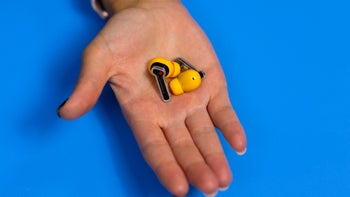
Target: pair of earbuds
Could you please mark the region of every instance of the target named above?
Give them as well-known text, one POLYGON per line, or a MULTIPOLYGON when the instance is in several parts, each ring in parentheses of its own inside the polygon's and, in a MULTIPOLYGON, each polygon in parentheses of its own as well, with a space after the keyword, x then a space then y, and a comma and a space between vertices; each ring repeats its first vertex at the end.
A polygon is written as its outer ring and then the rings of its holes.
POLYGON ((169 88, 170 88, 171 92, 175 95, 179 95, 196 89, 201 85, 201 81, 205 74, 203 71, 199 71, 192 66, 181 58, 177 58, 173 61, 171 61, 161 57, 157 57, 148 62, 148 69, 149 73, 155 77, 163 102, 169 102, 170 98, 169 88), (168 86, 165 81, 165 78, 173 78, 169 83, 169 87, 168 86))

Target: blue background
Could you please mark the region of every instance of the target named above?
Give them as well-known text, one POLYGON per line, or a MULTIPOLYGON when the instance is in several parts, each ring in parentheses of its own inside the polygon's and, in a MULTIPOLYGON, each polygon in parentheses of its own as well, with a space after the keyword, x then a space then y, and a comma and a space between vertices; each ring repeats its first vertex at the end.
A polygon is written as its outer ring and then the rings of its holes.
MULTIPOLYGON (((229 1, 193 1, 185 0, 184 3, 212 41, 227 77, 232 104, 245 128, 248 139, 248 153, 241 157, 236 155, 223 139, 223 145, 234 174, 234 181, 227 192, 219 192, 219 196, 350 196, 350 44, 350 7, 346 0, 301 0, 287 1, 265 0, 229 1)), ((159 183, 143 159, 110 89, 106 88, 94 109, 80 119, 73 121, 63 121, 56 116, 56 108, 71 92, 79 72, 81 51, 104 25, 90 7, 89 1, 77 0, 2 1, 0 9, 1 30, 0 35, 1 78, 0 123, 0 196, 34 196, 38 197, 75 196, 171 196, 159 183)), ((200 192, 192 188, 188 196, 202 196, 200 192)))

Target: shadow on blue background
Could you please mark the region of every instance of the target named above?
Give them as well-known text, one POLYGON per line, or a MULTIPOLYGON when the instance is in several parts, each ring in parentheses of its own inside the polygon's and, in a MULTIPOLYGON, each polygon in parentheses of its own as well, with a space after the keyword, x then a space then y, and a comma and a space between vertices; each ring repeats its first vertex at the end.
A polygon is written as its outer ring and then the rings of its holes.
MULTIPOLYGON (((257 1, 223 1, 219 3, 184 1, 186 6, 211 39, 226 74, 232 103, 247 133, 248 141, 248 152, 244 157, 238 157, 223 139, 223 145, 234 174, 234 181, 228 191, 220 192, 219 196, 350 196, 350 190, 350 95, 350 37, 350 6, 346 0, 326 1, 298 1, 288 2, 269 0, 257 1)), ((142 157, 111 90, 107 85, 95 108, 77 121, 62 121, 56 115, 56 107, 70 94, 79 73, 81 52, 100 30, 104 24, 91 9, 88 1, 56 0, 48 2, 47 1, 23 2, 6 1, 2 3, 0 18, 2 26, 0 35, 1 77, 2 90, 0 108, 2 113, 0 121, 0 196, 171 196, 158 182, 155 176, 142 157)), ((202 196, 193 188, 188 196, 202 196)))

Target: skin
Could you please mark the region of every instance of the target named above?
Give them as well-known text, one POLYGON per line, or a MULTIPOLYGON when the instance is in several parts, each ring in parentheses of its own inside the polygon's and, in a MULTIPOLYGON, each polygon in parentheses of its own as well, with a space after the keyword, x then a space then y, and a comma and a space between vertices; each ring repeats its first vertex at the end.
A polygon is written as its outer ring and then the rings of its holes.
POLYGON ((105 26, 87 47, 82 56, 83 63, 78 81, 71 96, 58 111, 59 115, 64 119, 71 120, 80 117, 92 108, 98 99, 105 84, 109 83, 112 88, 145 159, 156 174, 161 183, 175 196, 186 196, 190 183, 206 194, 215 194, 218 189, 228 187, 232 180, 232 175, 217 134, 214 127, 217 127, 235 151, 242 154, 246 149, 246 140, 244 131, 230 103, 224 74, 209 40, 181 3, 175 0, 151 1, 103 0, 104 8, 109 12, 110 18, 105 26), (172 96, 172 100, 167 103, 162 102, 154 79, 147 71, 147 62, 153 58, 160 56, 170 60, 181 57, 207 73, 198 90, 178 96, 172 96))

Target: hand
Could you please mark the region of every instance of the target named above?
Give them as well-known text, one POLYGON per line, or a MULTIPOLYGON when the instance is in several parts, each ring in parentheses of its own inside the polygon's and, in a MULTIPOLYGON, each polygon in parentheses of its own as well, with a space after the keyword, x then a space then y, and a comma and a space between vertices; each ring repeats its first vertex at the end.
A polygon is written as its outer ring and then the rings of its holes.
POLYGON ((94 106, 104 86, 108 81, 132 130, 145 159, 156 174, 163 185, 173 194, 177 196, 184 196, 188 192, 189 182, 206 194, 214 194, 218 189, 228 187, 232 179, 232 175, 217 134, 215 130, 215 126, 220 129, 226 139, 238 153, 244 153, 246 149, 246 141, 244 132, 229 101, 225 79, 218 60, 212 47, 206 36, 179 1, 160 1, 134 4, 118 12, 111 17, 105 26, 85 50, 83 56, 83 64, 78 82, 71 96, 58 112, 63 119, 74 119, 80 117, 94 106), (178 96, 173 96, 171 101, 167 103, 162 102, 155 80, 147 71, 147 62, 153 58, 159 56, 172 60, 180 56, 207 74, 198 90, 178 96))

